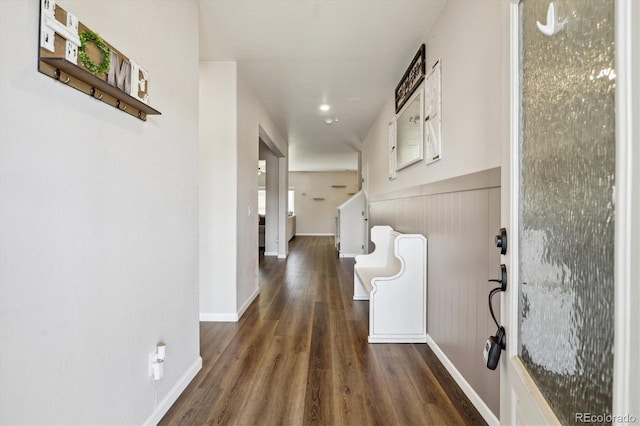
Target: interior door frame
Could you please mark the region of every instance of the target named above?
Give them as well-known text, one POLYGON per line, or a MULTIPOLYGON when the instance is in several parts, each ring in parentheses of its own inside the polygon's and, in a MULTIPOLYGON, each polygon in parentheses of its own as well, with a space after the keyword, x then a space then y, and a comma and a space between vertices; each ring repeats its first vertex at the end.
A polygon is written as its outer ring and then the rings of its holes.
MULTIPOLYGON (((632 142, 640 139, 640 131, 634 117, 639 117, 640 84, 637 80, 640 70, 640 66, 637 53, 640 49, 640 30, 631 25, 640 18, 640 3, 633 0, 619 0, 615 2, 616 86, 616 112, 615 241, 615 316, 613 398, 612 411, 614 415, 636 414, 633 402, 640 399, 638 364, 640 349, 637 335, 638 314, 632 312, 631 306, 640 306, 639 286, 632 287, 632 277, 640 277, 639 224, 632 219, 640 216, 639 200, 640 196, 640 148, 632 142)), ((510 22, 510 131, 502 159, 502 222, 507 224, 509 235, 509 248, 502 260, 507 265, 509 286, 502 299, 501 312, 507 335, 507 346, 501 361, 500 424, 561 424, 518 357, 518 263, 519 195, 520 173, 519 169, 520 105, 520 0, 511 0, 509 16, 510 22)))

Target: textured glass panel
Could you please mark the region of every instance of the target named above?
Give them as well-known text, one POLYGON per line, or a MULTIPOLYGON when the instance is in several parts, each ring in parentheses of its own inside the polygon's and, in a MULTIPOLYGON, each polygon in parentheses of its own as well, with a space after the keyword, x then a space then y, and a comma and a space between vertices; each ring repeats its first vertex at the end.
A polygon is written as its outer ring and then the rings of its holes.
POLYGON ((613 322, 614 208, 612 203, 615 147, 614 132, 614 0, 565 0, 553 1, 559 20, 567 18, 567 26, 555 36, 545 36, 537 29, 536 20, 546 25, 549 0, 523 0, 521 5, 522 33, 522 109, 520 213, 520 281, 519 355, 543 394, 563 424, 580 424, 575 413, 610 414, 613 370, 613 322))

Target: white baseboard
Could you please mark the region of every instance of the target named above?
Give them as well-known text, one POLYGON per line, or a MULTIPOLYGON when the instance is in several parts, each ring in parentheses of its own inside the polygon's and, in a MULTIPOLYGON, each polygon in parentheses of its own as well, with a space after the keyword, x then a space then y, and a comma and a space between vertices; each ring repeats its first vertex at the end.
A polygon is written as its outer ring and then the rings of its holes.
POLYGON ((277 257, 280 259, 286 259, 287 257, 287 255, 280 255, 280 253, 277 257))
POLYGON ((260 294, 259 287, 255 289, 255 290, 240 308, 238 314, 238 319, 242 317, 242 316, 250 305, 256 298, 259 294, 259 292, 260 294))
POLYGON ((463 376, 431 337, 428 333, 427 335, 427 344, 432 350, 466 395, 487 423, 491 426, 498 426, 500 423, 498 419, 463 376))
POLYGON ((265 250, 264 255, 265 256, 276 256, 279 254, 276 252, 266 252, 265 250))
POLYGON ((159 403, 151 414, 144 423, 144 425, 157 425, 182 393, 200 370, 202 367, 202 359, 199 355, 196 360, 180 378, 163 399, 159 403))
POLYGON ((346 253, 344 254, 340 254, 339 257, 344 258, 354 258, 359 255, 361 255, 364 253, 356 253, 352 254, 350 253, 346 253))
POLYGON ((200 318, 200 322, 236 322, 240 319, 237 313, 200 313, 199 320, 200 318))
POLYGON ((368 338, 368 343, 426 343, 426 335, 385 335, 371 336, 371 334, 368 338))
POLYGON ((259 288, 257 288, 243 304, 237 313, 200 313, 199 318, 200 322, 238 322, 246 310, 259 294, 259 288))
POLYGON ((296 233, 296 236, 335 236, 335 234, 333 233, 296 233))

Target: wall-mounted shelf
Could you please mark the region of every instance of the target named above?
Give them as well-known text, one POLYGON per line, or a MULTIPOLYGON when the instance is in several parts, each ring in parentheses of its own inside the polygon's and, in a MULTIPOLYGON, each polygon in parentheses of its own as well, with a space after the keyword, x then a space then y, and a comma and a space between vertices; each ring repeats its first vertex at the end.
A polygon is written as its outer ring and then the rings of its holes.
POLYGON ((40 21, 39 32, 40 40, 38 52, 38 71, 97 100, 108 104, 141 120, 146 121, 147 115, 158 115, 162 113, 148 105, 149 73, 135 61, 129 58, 82 23, 76 16, 62 8, 52 0, 40 0, 40 21))
POLYGON ((346 188, 346 185, 331 185, 332 188, 346 188))
POLYGON ((41 64, 40 71, 58 80, 99 100, 141 119, 146 121, 146 115, 160 115, 161 113, 157 110, 127 94, 117 88, 110 85, 105 81, 63 58, 40 57, 41 64), (49 66, 42 66, 43 63, 49 66))
POLYGON ((314 197, 313 200, 316 201, 322 201, 326 199, 324 198, 318 197, 314 197))

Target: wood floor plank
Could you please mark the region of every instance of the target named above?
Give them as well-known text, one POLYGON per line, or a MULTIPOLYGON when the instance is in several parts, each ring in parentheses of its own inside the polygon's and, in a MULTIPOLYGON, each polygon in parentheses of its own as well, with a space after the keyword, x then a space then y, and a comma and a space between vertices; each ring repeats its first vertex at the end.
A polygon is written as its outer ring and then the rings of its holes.
POLYGON ((286 361, 286 369, 281 379, 279 388, 269 390, 269 394, 277 396, 274 402, 272 421, 272 425, 294 425, 299 424, 304 417, 304 413, 306 390, 306 386, 308 378, 308 369, 309 353, 294 351, 288 354, 286 361))
POLYGON ((260 256, 259 266, 260 294, 237 323, 201 323, 201 349, 203 368, 162 420, 161 425, 237 424, 242 425, 406 425, 485 424, 483 420, 425 344, 371 344, 367 343, 369 314, 368 301, 353 301, 353 259, 339 259, 331 237, 297 237, 291 241, 289 259, 260 256))
POLYGON ((399 424, 398 420, 395 414, 392 402, 388 394, 388 390, 375 355, 377 345, 372 345, 367 343, 368 330, 368 313, 367 320, 363 319, 352 321, 351 349, 355 356, 355 366, 360 378, 362 389, 363 402, 366 410, 369 424, 381 424, 379 425, 399 424))
POLYGON ((329 310, 325 302, 316 302, 314 306, 309 365, 309 370, 330 370, 332 364, 330 331, 329 310))
POLYGON ((239 359, 235 360, 222 379, 221 383, 222 393, 213 407, 206 421, 210 425, 225 425, 238 423, 250 390, 254 383, 255 379, 264 363, 264 355, 270 342, 274 336, 276 323, 272 321, 265 321, 260 328, 261 333, 256 333, 250 340, 245 343, 247 350, 243 352, 239 359))
POLYGON ((345 425, 364 425, 371 424, 368 419, 363 400, 361 395, 334 393, 334 405, 336 424, 345 425))
POLYGON ((326 369, 313 369, 308 372, 303 422, 304 425, 331 425, 336 424, 334 413, 333 394, 333 384, 331 371, 326 369))
POLYGON ((284 382, 283 378, 286 376, 289 361, 289 357, 292 352, 290 339, 283 336, 274 336, 267 349, 262 360, 261 367, 257 373, 253 385, 248 393, 245 405, 239 419, 239 424, 247 424, 245 425, 257 424, 265 421, 272 424, 276 409, 285 403, 282 393, 278 392, 274 393, 272 389, 280 389, 284 382))
POLYGON ((409 425, 426 423, 426 415, 421 399, 412 383, 410 378, 402 368, 397 358, 391 357, 383 357, 377 360, 381 368, 381 374, 389 390, 388 394, 397 417, 400 424, 409 424, 409 425))

